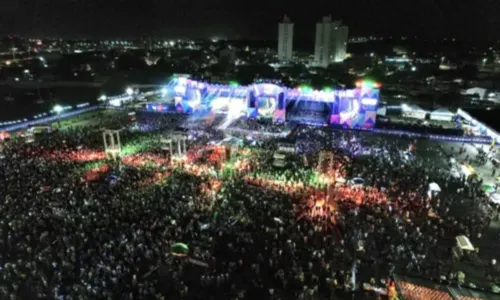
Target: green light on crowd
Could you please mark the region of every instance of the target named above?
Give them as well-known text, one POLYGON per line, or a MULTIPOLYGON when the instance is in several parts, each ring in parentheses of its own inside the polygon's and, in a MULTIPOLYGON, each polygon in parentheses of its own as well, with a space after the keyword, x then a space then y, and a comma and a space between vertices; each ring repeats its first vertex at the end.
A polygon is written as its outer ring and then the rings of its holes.
POLYGON ((373 88, 375 84, 373 81, 362 81, 362 86, 365 88, 373 88))
POLYGON ((299 87, 299 90, 302 92, 309 92, 313 90, 312 87, 311 87, 307 85, 303 85, 299 87))

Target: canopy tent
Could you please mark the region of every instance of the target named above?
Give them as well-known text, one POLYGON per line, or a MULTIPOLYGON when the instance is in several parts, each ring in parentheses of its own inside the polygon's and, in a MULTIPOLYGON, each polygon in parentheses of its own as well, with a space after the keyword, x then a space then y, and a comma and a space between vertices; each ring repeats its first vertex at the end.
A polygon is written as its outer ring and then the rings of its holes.
POLYGON ((284 160, 274 160, 273 162, 273 166, 282 168, 283 167, 287 164, 286 163, 284 160))
POLYGON ((458 247, 462 250, 474 251, 475 249, 471 242, 470 242, 469 238, 463 235, 459 235, 461 236, 456 236, 457 246, 458 247))
POLYGON ((402 106, 401 104, 402 113, 403 117, 419 119, 423 120, 426 117, 427 111, 423 109, 417 105, 412 104, 408 105, 409 104, 403 104, 402 106))
POLYGON ((440 187, 437 183, 433 182, 429 184, 429 191, 437 192, 441 192, 441 188, 440 187))
POLYGON ((357 177, 352 179, 351 178, 350 183, 353 185, 363 185, 365 182, 363 178, 362 178, 357 177))
POLYGON ((176 243, 171 246, 171 253, 175 256, 185 256, 187 255, 189 251, 189 247, 186 244, 182 243, 176 243))
POLYGON ((461 92, 464 95, 478 95, 480 100, 484 100, 486 97, 486 95, 487 89, 483 88, 475 87, 474 88, 470 88, 461 92))
POLYGON ((444 108, 440 108, 430 113, 430 118, 431 120, 442 121, 452 121, 455 115, 454 113, 443 107, 444 108))
POLYGON ((278 142, 278 151, 290 153, 296 153, 296 144, 280 142, 279 144, 278 142))
POLYGON ((275 160, 284 160, 286 157, 287 156, 281 153, 275 153, 274 156, 273 156, 275 160))
POLYGON ((498 204, 500 204, 500 195, 496 193, 494 193, 490 195, 490 199, 493 203, 498 204))
POLYGON ((387 112, 387 107, 381 107, 377 109, 377 115, 380 116, 386 116, 387 112))
POLYGON ((338 177, 337 179, 336 177, 336 182, 341 183, 345 183, 348 181, 343 177, 338 177))

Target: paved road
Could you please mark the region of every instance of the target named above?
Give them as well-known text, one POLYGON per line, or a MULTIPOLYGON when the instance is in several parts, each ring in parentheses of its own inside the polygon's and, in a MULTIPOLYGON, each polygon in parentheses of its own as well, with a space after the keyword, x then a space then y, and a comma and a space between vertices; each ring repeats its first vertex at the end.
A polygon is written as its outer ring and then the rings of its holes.
POLYGON ((467 159, 469 164, 473 167, 483 180, 484 183, 494 185, 496 182, 496 177, 500 176, 500 171, 495 171, 495 174, 492 173, 496 168, 491 161, 492 160, 487 160, 486 163, 482 163, 476 159, 480 149, 486 152, 489 151, 489 145, 473 144, 467 144, 463 145, 456 143, 440 143, 441 147, 446 154, 454 157, 458 162, 462 162, 467 159), (465 151, 460 154, 458 149, 462 146, 465 151))

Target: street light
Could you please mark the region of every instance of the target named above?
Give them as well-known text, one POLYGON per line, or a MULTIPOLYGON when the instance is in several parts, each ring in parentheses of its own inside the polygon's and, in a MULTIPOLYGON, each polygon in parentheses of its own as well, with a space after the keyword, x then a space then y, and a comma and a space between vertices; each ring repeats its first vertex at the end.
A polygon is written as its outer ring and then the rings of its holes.
POLYGON ((132 88, 130 87, 129 86, 126 90, 127 95, 132 96, 134 92, 132 88))
POLYGON ((59 105, 55 105, 53 109, 53 111, 57 113, 58 114, 59 114, 63 111, 63 107, 59 105))
POLYGON ((99 101, 106 101, 107 100, 107 96, 106 95, 102 95, 99 97, 99 101))
POLYGON ((60 105, 55 105, 53 109, 53 110, 57 115, 57 123, 60 129, 61 126, 60 123, 60 113, 65 109, 60 105))

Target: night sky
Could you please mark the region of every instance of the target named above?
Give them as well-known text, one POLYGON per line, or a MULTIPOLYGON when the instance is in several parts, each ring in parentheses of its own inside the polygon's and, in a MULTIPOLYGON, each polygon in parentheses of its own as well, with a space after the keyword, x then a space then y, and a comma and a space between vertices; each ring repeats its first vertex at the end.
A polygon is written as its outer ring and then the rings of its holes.
POLYGON ((296 34, 299 39, 313 39, 315 22, 319 21, 323 15, 331 14, 334 19, 342 18, 349 27, 351 35, 373 35, 416 36, 430 38, 452 37, 468 40, 500 40, 500 1, 496 0, 368 0, 349 1, 333 0, 328 1, 320 0, 301 1, 269 0, 240 1, 220 0, 207 1, 181 0, 0 0, 0 34, 21 34, 45 36, 78 37, 141 37, 145 36, 206 38, 219 35, 226 38, 277 39, 277 23, 285 14, 289 15, 296 24, 296 34))

